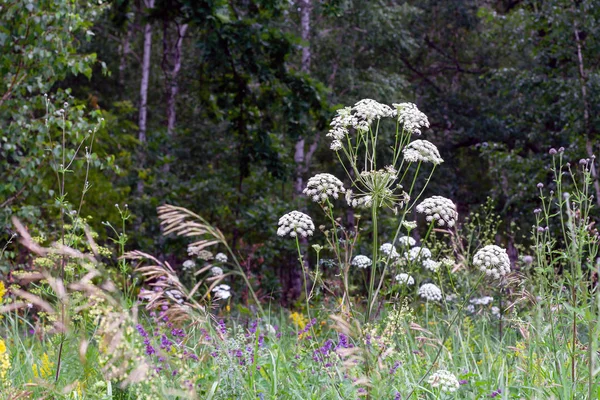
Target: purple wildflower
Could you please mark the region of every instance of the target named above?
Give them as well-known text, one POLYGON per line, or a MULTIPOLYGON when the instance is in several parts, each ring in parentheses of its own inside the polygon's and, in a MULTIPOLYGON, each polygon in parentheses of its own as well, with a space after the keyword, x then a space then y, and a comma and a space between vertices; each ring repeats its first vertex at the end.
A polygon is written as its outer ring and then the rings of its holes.
POLYGON ((393 375, 402 364, 400 361, 396 361, 390 369, 390 375, 393 375))
POLYGON ((218 323, 219 330, 222 334, 226 334, 227 333, 227 329, 225 323, 223 319, 220 319, 218 323))

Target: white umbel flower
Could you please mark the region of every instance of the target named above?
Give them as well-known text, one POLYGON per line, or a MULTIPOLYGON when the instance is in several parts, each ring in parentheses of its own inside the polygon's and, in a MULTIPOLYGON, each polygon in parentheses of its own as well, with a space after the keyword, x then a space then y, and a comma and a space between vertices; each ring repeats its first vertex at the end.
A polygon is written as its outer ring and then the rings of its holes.
POLYGON ((442 298, 442 293, 440 289, 434 284, 430 283, 425 283, 420 287, 418 291, 418 295, 428 301, 440 301, 442 298))
POLYGON ((478 298, 474 298, 469 300, 470 303, 476 305, 487 305, 493 302, 493 298, 489 296, 483 296, 485 297, 478 298))
POLYGON ((195 266, 196 265, 194 261, 192 260, 185 260, 183 264, 183 270, 187 271, 193 269, 195 266))
POLYGON ((435 271, 436 273, 441 265, 441 263, 431 259, 425 259, 422 264, 425 269, 435 273, 435 271))
POLYGON ((487 276, 491 276, 497 279, 509 273, 510 271, 510 260, 505 249, 495 245, 487 245, 475 253, 473 263, 480 271, 485 272, 487 276))
POLYGON ((415 246, 416 242, 415 239, 409 236, 403 236, 398 239, 398 241, 399 245, 403 247, 410 247, 415 246))
POLYGON ((219 276, 223 275, 223 269, 219 267, 215 266, 213 266, 210 270, 212 275, 215 276, 219 276))
POLYGON ((414 281, 413 277, 406 273, 401 273, 397 275, 396 275, 395 279, 401 284, 409 285, 414 285, 415 281, 414 281))
POLYGON ((351 107, 344 107, 344 108, 337 110, 337 115, 333 119, 331 123, 331 128, 326 136, 331 138, 335 141, 339 142, 341 147, 341 140, 345 138, 349 133, 348 128, 355 126, 358 122, 355 116, 352 115, 352 111, 351 107))
POLYGON ((432 255, 430 250, 429 249, 425 247, 421 247, 417 246, 412 248, 406 253, 405 254, 406 258, 411 261, 421 261, 429 259, 432 255))
POLYGON ((402 224, 404 228, 410 231, 411 230, 416 228, 417 227, 417 223, 414 221, 403 221, 402 224))
POLYGON ((400 255, 397 251, 395 247, 390 243, 384 243, 379 249, 384 255, 393 259, 398 258, 400 255))
POLYGON ((371 195, 354 195, 352 190, 348 189, 345 196, 348 206, 355 208, 368 208, 372 206, 373 200, 371 195))
POLYGON ((312 236, 315 228, 311 218, 307 215, 298 211, 293 211, 286 214, 279 219, 278 225, 279 227, 277 233, 281 237, 289 236, 293 238, 299 236, 303 237, 312 236))
POLYGON ((226 263, 228 260, 228 258, 226 254, 222 253, 217 253, 215 257, 215 260, 222 263, 226 263))
POLYGON ((403 150, 404 160, 408 162, 428 162, 438 165, 445 161, 442 159, 436 146, 432 143, 426 140, 415 140, 407 145, 403 150))
POLYGON ((401 103, 397 104, 395 103, 391 105, 397 109, 394 112, 394 116, 398 116, 397 117, 398 122, 403 124, 404 130, 408 131, 412 133, 421 134, 420 128, 430 126, 427 116, 419 110, 415 104, 411 103, 401 103))
POLYGON ((338 199, 340 193, 344 193, 345 191, 343 184, 339 179, 332 175, 327 173, 321 173, 310 178, 307 183, 307 187, 303 191, 303 193, 310 197, 314 202, 321 203, 325 202, 329 197, 333 197, 334 199, 338 199))
POLYGON ((456 210, 456 205, 450 200, 441 196, 433 196, 426 199, 415 208, 417 212, 425 214, 428 222, 437 221, 438 226, 445 226, 452 227, 455 225, 458 218, 458 214, 456 210))
POLYGON ((366 268, 372 265, 372 261, 369 257, 362 255, 358 255, 354 257, 352 261, 352 265, 357 267, 360 268, 366 268))
POLYGON ((432 387, 437 388, 439 387, 442 392, 448 393, 452 393, 458 390, 460 386, 459 382, 455 375, 450 372, 446 370, 439 370, 428 378, 428 382, 432 387))
POLYGON ((231 296, 230 287, 231 286, 224 284, 220 284, 222 285, 218 285, 214 288, 212 290, 215 294, 215 299, 223 299, 223 300, 228 298, 231 296))
POLYGON ((359 129, 366 130, 373 120, 382 118, 391 117, 394 115, 394 110, 387 105, 383 104, 371 99, 362 99, 355 104, 351 109, 355 112, 354 114, 359 120, 359 125, 354 128, 359 129), (365 121, 367 125, 364 125, 365 121))

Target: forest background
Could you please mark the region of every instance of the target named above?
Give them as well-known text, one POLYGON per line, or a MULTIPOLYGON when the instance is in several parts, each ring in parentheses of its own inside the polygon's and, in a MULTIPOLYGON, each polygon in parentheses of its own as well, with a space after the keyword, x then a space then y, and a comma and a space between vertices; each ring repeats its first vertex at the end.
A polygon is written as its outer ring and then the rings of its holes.
MULTIPOLYGON (((264 245, 275 236, 278 218, 294 204, 299 210, 313 207, 301 193, 307 178, 320 171, 336 172, 336 159, 324 137, 336 109, 368 97, 384 103, 411 101, 427 114, 432 125, 423 135, 437 144, 446 165, 433 177, 426 194, 443 193, 456 201, 462 216, 487 202, 502 219, 500 240, 513 260, 528 243, 538 192, 535 185, 550 182, 548 149, 565 147, 565 158, 574 164, 598 151, 600 87, 600 2, 592 0, 454 0, 450 1, 248 0, 115 0, 111 2, 4 0, 0 5, 0 240, 7 244, 13 235, 11 217, 16 216, 37 234, 51 236, 60 229, 60 203, 78 204, 82 191, 86 193, 81 212, 104 244, 115 238, 108 224, 118 224, 125 204, 132 214, 127 223, 127 247, 142 249, 180 266, 187 256, 183 240, 161 238, 155 207, 167 203, 190 208, 224 231, 260 296, 289 304, 300 296, 301 275, 292 244, 264 245), (50 165, 65 146, 74 162, 66 166, 50 165), (57 189, 57 172, 64 167, 70 175, 64 190, 57 189), (65 143, 60 143, 60 120, 69 120, 65 143)), ((0 271, 6 280, 12 265, 25 263, 28 257, 13 244, 7 245, 0 271)), ((594 169, 595 200, 600 201, 600 187, 594 169)), ((348 210, 345 223, 350 227, 357 216, 348 210)))

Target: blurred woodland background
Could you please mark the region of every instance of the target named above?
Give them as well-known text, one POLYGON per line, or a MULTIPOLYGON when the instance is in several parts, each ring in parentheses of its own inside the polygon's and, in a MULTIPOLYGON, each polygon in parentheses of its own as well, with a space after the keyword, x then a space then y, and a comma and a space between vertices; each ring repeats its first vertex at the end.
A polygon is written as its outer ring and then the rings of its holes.
MULTIPOLYGON (((104 243, 116 238, 104 221, 117 226, 126 203, 133 216, 127 221, 127 246, 158 254, 177 265, 187 257, 183 240, 161 237, 155 207, 167 203, 186 207, 205 217, 226 233, 261 295, 290 302, 302 282, 292 243, 264 246, 275 237, 278 217, 292 208, 314 208, 301 193, 307 178, 321 171, 334 172, 337 162, 324 137, 336 109, 369 97, 385 104, 412 101, 428 116, 432 127, 422 135, 437 145, 446 164, 435 175, 426 194, 441 194, 456 201, 463 217, 485 204, 502 220, 500 231, 512 258, 531 230, 539 183, 550 184, 549 149, 565 147, 565 158, 574 163, 597 152, 600 129, 600 2, 596 0, 372 0, 114 0, 110 2, 69 0, 2 0, 0 8, 0 248, 12 238, 11 216, 16 215, 37 235, 56 239, 61 201, 78 204, 83 189, 87 192, 81 211, 104 243), (64 200, 58 197, 57 170, 68 169, 64 200), (63 140, 69 156, 63 166, 51 164, 50 152, 60 156, 63 140), (59 121, 68 120, 64 135, 59 121)), ((6 276, 12 265, 27 263, 27 256, 9 243, 0 270, 6 276)), ((349 211, 344 224, 352 225, 358 216, 349 211)), ((596 200, 600 190, 594 170, 596 200)))

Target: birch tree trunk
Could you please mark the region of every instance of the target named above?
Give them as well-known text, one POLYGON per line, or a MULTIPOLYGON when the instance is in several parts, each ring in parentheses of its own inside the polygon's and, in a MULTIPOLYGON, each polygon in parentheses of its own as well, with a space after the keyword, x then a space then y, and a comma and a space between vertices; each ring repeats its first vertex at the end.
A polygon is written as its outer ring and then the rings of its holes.
MULTIPOLYGON (((298 0, 298 4, 300 9, 301 35, 303 42, 301 64, 301 71, 305 73, 309 73, 311 64, 311 53, 310 42, 311 22, 312 0, 298 0)), ((305 138, 301 136, 295 145, 295 151, 294 160, 296 164, 294 191, 295 195, 301 194, 304 187, 303 174, 307 171, 309 162, 305 148, 305 138)), ((316 149, 318 137, 317 135, 314 143, 310 146, 316 149)))
POLYGON ((172 137, 175 127, 176 121, 176 100, 178 92, 178 83, 177 79, 181 66, 182 42, 188 27, 187 23, 182 25, 177 24, 175 31, 175 38, 173 41, 169 40, 168 27, 166 24, 164 31, 165 39, 163 42, 164 47, 163 68, 167 81, 167 134, 172 137))
MULTIPOLYGON (((145 161, 145 150, 144 148, 147 141, 147 106, 148 90, 150 71, 150 65, 152 42, 152 25, 149 21, 145 23, 144 32, 144 41, 142 65, 142 74, 140 88, 139 128, 138 139, 142 148, 140 154, 139 167, 143 168, 145 161)), ((144 183, 140 177, 137 183, 137 191, 140 196, 143 193, 144 183)), ((146 10, 150 9, 154 7, 154 0, 144 0, 144 3, 146 10)))
POLYGON ((127 32, 126 33, 122 40, 120 48, 121 52, 120 56, 119 69, 119 73, 118 82, 120 87, 124 89, 125 83, 125 75, 127 63, 127 57, 130 52, 130 45, 133 34, 135 27, 135 20, 128 22, 127 32))

